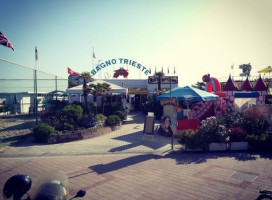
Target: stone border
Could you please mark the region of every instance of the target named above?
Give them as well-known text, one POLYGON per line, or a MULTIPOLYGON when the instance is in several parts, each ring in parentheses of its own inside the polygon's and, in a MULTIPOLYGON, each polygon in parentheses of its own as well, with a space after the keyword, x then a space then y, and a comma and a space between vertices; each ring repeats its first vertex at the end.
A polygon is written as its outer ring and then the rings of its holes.
POLYGON ((59 135, 50 135, 47 141, 48 144, 61 143, 73 141, 85 139, 96 137, 115 130, 120 129, 120 126, 114 127, 116 126, 110 127, 111 126, 107 126, 105 127, 99 127, 95 129, 87 129, 79 130, 72 132, 67 132, 63 134, 59 135))

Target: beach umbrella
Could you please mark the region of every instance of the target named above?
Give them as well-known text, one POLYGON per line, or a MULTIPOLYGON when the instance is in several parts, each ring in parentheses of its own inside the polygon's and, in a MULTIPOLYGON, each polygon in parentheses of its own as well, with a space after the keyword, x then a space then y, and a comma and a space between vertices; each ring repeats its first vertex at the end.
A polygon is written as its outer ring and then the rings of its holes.
MULTIPOLYGON (((179 87, 172 89, 172 97, 177 97, 179 101, 199 101, 216 100, 220 98, 216 95, 193 87, 187 86, 183 87, 179 87)), ((169 98, 170 96, 170 91, 167 92, 161 95, 156 98, 158 100, 160 100, 164 98, 169 98)))
POLYGON ((272 67, 270 66, 269 66, 257 72, 260 73, 265 73, 263 74, 268 73, 270 74, 271 71, 272 73, 272 67))

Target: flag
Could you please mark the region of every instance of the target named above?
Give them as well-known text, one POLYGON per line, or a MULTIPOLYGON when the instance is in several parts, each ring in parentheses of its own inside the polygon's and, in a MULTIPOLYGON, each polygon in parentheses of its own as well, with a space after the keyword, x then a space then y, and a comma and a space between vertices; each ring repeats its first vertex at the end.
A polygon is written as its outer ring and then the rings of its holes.
POLYGON ((12 49, 14 52, 14 50, 13 46, 2 32, 0 32, 0 44, 7 47, 12 49))
POLYGON ((93 52, 93 58, 96 59, 96 57, 94 51, 93 52))
POLYGON ((174 75, 176 73, 175 69, 175 65, 174 68, 174 75))
POLYGON ((72 70, 68 67, 68 74, 75 76, 78 74, 72 70))
POLYGON ((37 47, 35 47, 35 59, 37 62, 38 58, 38 54, 37 47))
POLYGON ((169 65, 168 67, 168 75, 169 73, 169 65))

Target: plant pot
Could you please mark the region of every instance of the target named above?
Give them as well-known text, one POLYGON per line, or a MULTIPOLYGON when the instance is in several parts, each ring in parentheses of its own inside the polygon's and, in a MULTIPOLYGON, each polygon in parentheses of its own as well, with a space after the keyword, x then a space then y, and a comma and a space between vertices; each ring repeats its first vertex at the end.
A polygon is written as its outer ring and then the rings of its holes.
POLYGON ((209 151, 226 151, 227 149, 227 144, 225 143, 210 143, 209 146, 209 151))
POLYGON ((230 150, 247 150, 248 148, 248 142, 231 142, 230 146, 230 150))

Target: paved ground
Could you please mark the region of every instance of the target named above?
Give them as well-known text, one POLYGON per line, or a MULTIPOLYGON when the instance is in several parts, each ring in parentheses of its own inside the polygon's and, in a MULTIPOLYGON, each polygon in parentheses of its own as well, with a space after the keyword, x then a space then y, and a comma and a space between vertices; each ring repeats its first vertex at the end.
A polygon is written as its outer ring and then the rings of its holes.
POLYGON ((272 189, 272 155, 242 152, 210 153, 186 153, 180 150, 181 146, 174 141, 174 151, 171 153, 171 139, 155 136, 154 140, 150 137, 143 138, 142 134, 144 117, 138 113, 130 116, 126 124, 120 129, 105 135, 92 139, 53 145, 36 145, 29 140, 0 154, 0 187, 3 188, 4 182, 11 176, 18 173, 24 173, 31 176, 35 187, 39 177, 46 172, 55 171, 63 171, 68 175, 70 183, 70 194, 74 195, 79 188, 87 189, 87 195, 82 199, 181 199, 256 199, 259 189, 264 188, 272 189))

